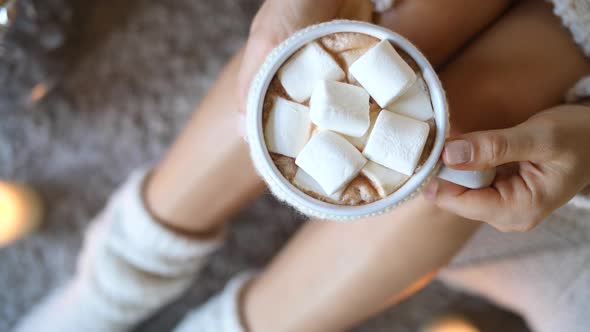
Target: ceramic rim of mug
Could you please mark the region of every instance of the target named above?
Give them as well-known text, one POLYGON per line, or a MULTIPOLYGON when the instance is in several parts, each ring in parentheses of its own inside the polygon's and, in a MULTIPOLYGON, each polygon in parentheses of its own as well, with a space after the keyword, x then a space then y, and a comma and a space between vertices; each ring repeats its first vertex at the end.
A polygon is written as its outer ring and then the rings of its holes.
POLYGON ((275 196, 305 214, 323 219, 345 221, 383 214, 418 194, 431 177, 437 173, 441 165, 440 158, 450 128, 448 106, 442 85, 434 69, 422 53, 407 39, 388 29, 370 23, 346 20, 337 20, 311 26, 297 32, 273 49, 269 54, 252 82, 248 97, 246 119, 246 132, 252 160, 257 171, 263 178, 275 196), (421 70, 423 78, 429 90, 434 112, 436 131, 434 143, 429 156, 419 169, 395 192, 374 202, 355 206, 331 204, 312 197, 299 189, 283 176, 273 161, 265 143, 263 124, 263 107, 267 91, 273 78, 281 66, 297 51, 307 44, 327 35, 346 32, 365 34, 381 40, 386 39, 411 56, 421 70))

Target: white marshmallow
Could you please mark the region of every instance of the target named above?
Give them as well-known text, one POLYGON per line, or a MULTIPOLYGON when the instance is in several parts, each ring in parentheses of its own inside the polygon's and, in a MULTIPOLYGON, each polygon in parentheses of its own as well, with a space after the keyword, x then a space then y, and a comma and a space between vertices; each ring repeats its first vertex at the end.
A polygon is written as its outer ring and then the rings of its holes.
POLYGON ((315 134, 304 147, 296 159, 296 164, 318 182, 327 195, 331 195, 341 189, 357 175, 365 164, 366 160, 358 150, 344 138, 335 133, 326 130, 322 130, 315 134))
POLYGON ((429 125, 423 122, 387 111, 381 111, 377 119, 375 125, 370 135, 363 153, 368 159, 406 175, 412 175, 418 163, 429 133, 429 125))
POLYGON ((322 80, 317 82, 312 94, 310 101, 310 117, 312 122, 322 129, 329 129, 347 135, 355 137, 363 136, 366 132, 370 124, 369 111, 369 94, 362 88, 354 85, 333 81, 322 80))
POLYGON ((307 45, 296 53, 282 66, 278 72, 278 78, 288 95, 296 101, 301 103, 307 100, 311 95, 316 81, 321 80, 333 80, 337 81, 345 79, 345 73, 335 60, 318 43, 314 42, 307 45))
POLYGON ((381 111, 370 111, 369 115, 370 119, 370 124, 368 129, 363 136, 359 137, 345 136, 346 139, 355 146, 358 150, 363 150, 366 145, 366 143, 371 132, 373 128, 378 115, 381 111))
POLYGON ((295 159, 308 140, 311 132, 311 122, 309 118, 309 111, 307 107, 287 100, 280 97, 276 97, 271 108, 265 127, 265 134, 266 146, 270 152, 277 153, 295 159))
POLYGON ((329 202, 334 203, 339 203, 342 195, 343 190, 340 190, 331 195, 326 194, 326 193, 322 188, 317 181, 316 181, 308 174, 299 167, 293 179, 293 184, 299 188, 306 191, 312 192, 321 196, 325 197, 329 202))
POLYGON ((422 78, 418 78, 414 84, 402 95, 392 103, 386 107, 387 110, 422 121, 426 121, 432 118, 434 114, 429 94, 426 87, 425 83, 422 78))
POLYGON ((381 197, 385 197, 392 193, 403 185, 409 177, 403 174, 380 165, 372 161, 368 161, 361 171, 362 174, 370 180, 381 197))
POLYGON ((383 40, 378 44, 370 49, 362 56, 350 66, 349 71, 354 77, 367 91, 383 109, 412 85, 416 79, 416 75, 412 69, 400 56, 388 40, 383 40))

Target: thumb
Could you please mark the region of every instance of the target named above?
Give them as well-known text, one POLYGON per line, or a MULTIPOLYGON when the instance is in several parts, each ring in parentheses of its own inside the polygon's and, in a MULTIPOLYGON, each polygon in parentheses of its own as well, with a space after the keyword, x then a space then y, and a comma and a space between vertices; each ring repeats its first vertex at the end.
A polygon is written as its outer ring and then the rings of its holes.
POLYGON ((255 34, 250 37, 243 52, 240 68, 237 78, 237 95, 241 106, 240 111, 244 111, 243 107, 245 107, 251 82, 264 60, 266 56, 279 42, 270 36, 255 34))
POLYGON ((520 125, 506 129, 475 132, 462 135, 448 141, 445 146, 443 153, 443 162, 450 167, 463 170, 473 170, 486 169, 513 162, 522 161, 542 161, 548 149, 545 142, 548 135, 532 121, 530 120, 520 125))

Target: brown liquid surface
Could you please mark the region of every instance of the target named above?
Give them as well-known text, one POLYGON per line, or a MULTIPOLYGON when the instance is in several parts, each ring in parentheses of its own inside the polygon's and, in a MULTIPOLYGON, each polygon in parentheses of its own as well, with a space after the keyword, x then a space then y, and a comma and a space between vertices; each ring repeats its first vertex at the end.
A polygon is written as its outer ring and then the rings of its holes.
MULTIPOLYGON (((359 85, 348 72, 349 66, 373 46, 377 44, 380 40, 371 36, 357 33, 335 33, 316 40, 336 61, 342 68, 346 74, 345 83, 359 85)), ((360 173, 356 178, 351 181, 343 191, 338 204, 355 206, 367 204, 383 198, 378 193, 373 183, 360 173)), ((292 101, 275 75, 271 82, 266 94, 263 109, 263 125, 265 126, 272 107, 274 97, 280 97, 292 101)), ((273 161, 281 173, 291 183, 299 167, 295 163, 295 159, 277 154, 271 153, 273 161)), ((436 131, 434 120, 429 120, 431 129, 423 152, 417 170, 421 167, 429 155, 433 145, 436 131)), ((396 46, 397 51, 416 73, 420 77, 420 70, 413 58, 396 46)), ((335 203, 332 199, 316 193, 298 188, 309 195, 324 202, 335 203)), ((371 97, 371 109, 378 107, 371 97)), ((309 102, 305 101, 304 105, 309 106, 309 102)), ((312 132, 316 129, 312 123, 312 132)))

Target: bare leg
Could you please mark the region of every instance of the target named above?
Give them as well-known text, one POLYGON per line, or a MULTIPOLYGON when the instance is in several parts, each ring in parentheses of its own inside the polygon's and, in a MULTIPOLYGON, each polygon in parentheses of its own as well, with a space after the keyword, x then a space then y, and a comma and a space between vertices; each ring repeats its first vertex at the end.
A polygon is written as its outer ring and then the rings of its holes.
POLYGON ((510 12, 501 23, 490 28, 482 38, 473 43, 463 54, 445 68, 440 75, 450 100, 453 127, 458 131, 464 132, 484 129, 505 128, 521 123, 537 112, 560 103, 566 91, 585 74, 590 74, 590 64, 581 51, 574 43, 570 32, 561 25, 558 18, 553 15, 549 4, 538 1, 524 1, 510 12))
MULTIPOLYGON (((428 278, 436 270, 447 263, 479 225, 434 208, 418 198, 396 210, 392 214, 348 224, 341 224, 317 221, 309 222, 250 287, 244 297, 246 319, 253 331, 340 331, 370 316, 395 299, 417 280, 428 278)), ((590 68, 556 18, 552 16, 548 6, 539 1, 525 1, 512 11, 459 56, 442 74, 454 114, 461 129, 482 128, 498 125, 510 125, 558 102, 566 87, 590 68), (494 122, 489 123, 481 122, 479 116, 494 122), (543 80, 543 89, 538 88, 539 80, 543 80), (506 108, 498 111, 498 105, 502 105, 506 108), (499 113, 505 117, 496 119, 499 113)))
POLYGON ((437 67, 445 63, 481 31, 497 20, 500 15, 507 10, 513 1, 509 0, 484 1, 446 0, 442 2, 427 0, 396 1, 395 10, 384 13, 378 20, 379 24, 388 27, 409 39, 422 51, 433 65, 437 67))
POLYGON ((253 282, 245 297, 245 310, 252 331, 340 331, 374 314, 400 297, 403 291, 421 278, 426 278, 425 282, 460 249, 462 245, 478 227, 476 223, 458 222, 455 216, 437 210, 419 199, 415 199, 391 214, 347 224, 319 221, 309 221, 261 276, 253 282))
POLYGON ((166 157, 156 169, 146 188, 146 197, 148 204, 155 215, 181 230, 193 233, 214 230, 220 227, 224 220, 238 209, 257 196, 264 189, 264 185, 256 173, 250 161, 247 147, 238 130, 238 105, 235 97, 235 80, 240 64, 242 52, 239 52, 228 64, 191 120, 166 157))

